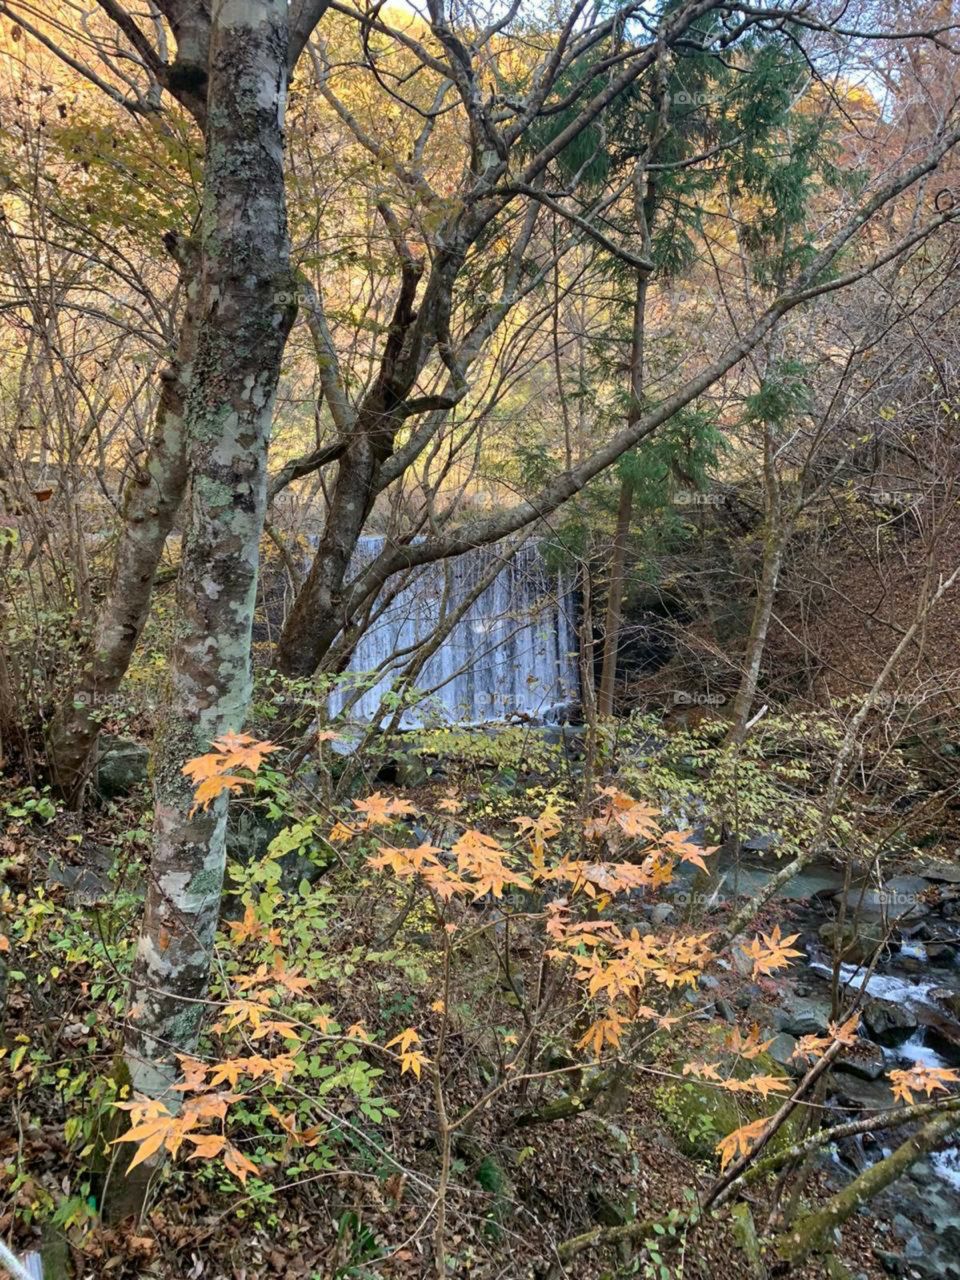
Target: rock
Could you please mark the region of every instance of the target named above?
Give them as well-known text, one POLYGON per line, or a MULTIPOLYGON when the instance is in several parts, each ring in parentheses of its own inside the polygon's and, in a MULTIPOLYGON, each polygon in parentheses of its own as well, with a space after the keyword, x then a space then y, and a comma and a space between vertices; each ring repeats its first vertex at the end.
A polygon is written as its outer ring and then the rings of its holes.
POLYGON ((729 1002, 725 998, 721 997, 715 1001, 715 1007, 717 1014, 727 1022, 733 1026, 736 1022, 736 1015, 735 1011, 729 1002))
MULTIPOLYGON (((679 1148, 685 1154, 694 1158, 715 1159, 717 1141, 747 1123, 773 1114, 782 1102, 782 1097, 772 1097, 763 1102, 752 1096, 730 1092, 713 1086, 706 1080, 691 1079, 665 1083, 656 1088, 653 1096, 654 1104, 679 1148)), ((727 1029, 716 1025, 714 1049, 704 1049, 705 1057, 711 1061, 721 1055, 720 1074, 743 1080, 755 1075, 770 1075, 785 1078, 788 1073, 766 1052, 751 1060, 722 1053, 727 1029)), ((771 1151, 785 1149, 798 1139, 802 1108, 798 1108, 771 1141, 771 1151)), ((677 1071, 682 1070, 683 1062, 677 1062, 677 1071)))
POLYGON ((804 1074, 807 1064, 793 1056, 798 1042, 795 1037, 785 1032, 781 1032, 774 1038, 767 1051, 773 1060, 793 1075, 798 1076, 804 1074))
POLYGON ((83 906, 95 906, 107 904, 114 898, 116 890, 110 878, 115 859, 114 851, 99 845, 81 847, 80 855, 82 860, 76 863, 61 862, 58 858, 50 858, 47 870, 48 881, 65 886, 76 902, 83 906))
POLYGON ((930 990, 929 995, 935 999, 956 1017, 960 1018, 960 992, 954 991, 948 988, 940 987, 935 987, 930 990))
POLYGON ((595 1185, 588 1189, 587 1200, 591 1218, 596 1222, 604 1226, 611 1227, 620 1226, 630 1220, 632 1208, 629 1202, 615 1199, 606 1194, 602 1188, 595 1185))
POLYGON ((855 1044, 841 1050, 834 1061, 835 1069, 839 1072, 849 1073, 870 1081, 878 1080, 884 1073, 886 1068, 885 1058, 881 1048, 865 1039, 858 1039, 855 1044))
POLYGON ((859 1108, 869 1112, 888 1110, 894 1106, 893 1088, 883 1079, 868 1080, 847 1072, 829 1072, 827 1078, 828 1090, 837 1097, 842 1104, 859 1108))
POLYGON ((742 841, 741 848, 748 851, 762 852, 764 853, 769 851, 775 847, 778 841, 777 835, 773 833, 768 833, 751 836, 742 841))
POLYGON ((837 894, 834 900, 839 904, 845 903, 847 916, 850 920, 855 917, 861 920, 894 922, 908 919, 916 921, 928 914, 929 908, 921 897, 930 890, 926 880, 919 876, 899 876, 887 881, 881 889, 859 887, 837 894))
POLYGON ((863 1006, 862 1014, 863 1022, 872 1039, 881 1044, 891 1046, 901 1044, 917 1027, 917 1020, 909 1006, 880 999, 868 999, 863 1006))
POLYGON ((797 1037, 809 1034, 825 1034, 830 1022, 831 1005, 828 998, 801 997, 787 991, 782 998, 780 1008, 774 1011, 773 1017, 774 1025, 777 1029, 797 1037))
POLYGON ((753 959, 738 945, 733 945, 730 950, 730 959, 733 970, 740 976, 746 978, 752 976, 753 970, 753 959))
POLYGON ((302 880, 312 883, 319 878, 329 863, 331 855, 323 849, 319 842, 301 828, 282 819, 268 817, 262 810, 231 805, 226 836, 227 858, 246 866, 262 860, 269 851, 280 867, 279 888, 285 892, 294 891, 302 880))
POLYGON ((759 1238, 749 1205, 743 1201, 734 1205, 730 1213, 732 1233, 734 1241, 742 1252, 749 1268, 749 1274, 765 1275, 759 1238))
POLYGON ((928 942, 925 948, 927 960, 931 965, 941 968, 949 968, 953 966, 956 953, 955 947, 942 942, 928 942))
POLYGON ((838 922, 833 921, 821 924, 818 934, 820 940, 832 953, 836 948, 839 930, 840 960, 845 963, 861 964, 868 963, 885 940, 885 930, 877 923, 861 919, 857 921, 846 920, 841 928, 838 922))
POLYGON ((651 913, 651 920, 654 925, 659 925, 665 923, 673 914, 673 906, 667 902, 656 903, 651 913))
POLYGON ((919 1005, 916 1011, 919 1025, 925 1028, 924 1042, 944 1056, 953 1064, 960 1062, 960 1023, 934 1009, 919 1005))
POLYGON ((281 819, 268 819, 262 811, 233 804, 230 808, 226 837, 226 851, 229 858, 246 865, 263 858, 271 842, 286 825, 281 819))
POLYGON ((925 880, 937 883, 960 884, 960 864, 955 864, 940 860, 934 860, 923 864, 917 870, 917 874, 925 880))
POLYGON ((903 1257, 896 1253, 875 1248, 874 1254, 888 1274, 895 1277, 903 1277, 907 1275, 909 1265, 903 1257))
POLYGON ((106 734, 101 736, 96 773, 96 791, 106 799, 128 794, 144 784, 147 780, 149 753, 148 747, 134 740, 106 734))

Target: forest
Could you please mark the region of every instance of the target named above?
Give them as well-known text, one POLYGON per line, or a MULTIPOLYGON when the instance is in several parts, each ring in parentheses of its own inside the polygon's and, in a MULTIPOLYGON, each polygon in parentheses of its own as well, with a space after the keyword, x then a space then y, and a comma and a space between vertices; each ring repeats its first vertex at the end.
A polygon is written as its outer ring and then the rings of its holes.
POLYGON ((960 1280, 960 30, 959 0, 0 0, 0 1275, 19 1280, 775 1280, 960 1280))

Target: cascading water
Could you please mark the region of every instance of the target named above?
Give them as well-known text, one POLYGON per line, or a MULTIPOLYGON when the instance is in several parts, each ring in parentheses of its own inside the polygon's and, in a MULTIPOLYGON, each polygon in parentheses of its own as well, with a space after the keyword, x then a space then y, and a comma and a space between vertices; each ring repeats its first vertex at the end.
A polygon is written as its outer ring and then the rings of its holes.
MULTIPOLYGON (((414 688, 425 696, 403 712, 400 724, 405 728, 458 723, 484 723, 519 714, 548 720, 578 697, 577 646, 573 594, 563 575, 549 570, 537 544, 526 543, 460 619, 415 680, 414 688)), ((503 548, 478 548, 453 559, 426 566, 411 576, 393 600, 378 607, 331 699, 331 714, 345 712, 347 720, 367 723, 376 716, 385 695, 411 658, 418 643, 429 639, 443 616, 454 612, 487 573, 503 548)), ((355 559, 354 572, 379 553, 385 540, 373 536, 361 539, 355 559)))

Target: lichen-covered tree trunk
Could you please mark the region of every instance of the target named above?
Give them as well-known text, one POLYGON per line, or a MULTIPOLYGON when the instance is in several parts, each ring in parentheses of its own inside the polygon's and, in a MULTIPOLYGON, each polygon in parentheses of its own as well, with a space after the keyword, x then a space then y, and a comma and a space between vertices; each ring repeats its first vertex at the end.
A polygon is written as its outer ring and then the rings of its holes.
POLYGON ((161 389, 148 456, 127 487, 123 512, 124 522, 117 550, 111 587, 99 610, 95 631, 76 686, 52 722, 48 743, 49 759, 56 786, 69 805, 78 806, 95 761, 103 700, 116 691, 126 672, 148 616, 155 577, 165 544, 182 502, 187 470, 183 434, 183 416, 196 344, 199 293, 199 256, 195 244, 170 236, 167 243, 180 268, 186 297, 177 348, 169 367, 161 374, 161 389))
POLYGON ((226 809, 223 798, 205 811, 193 812, 191 788, 180 771, 185 760, 207 751, 213 738, 242 726, 251 693, 250 647, 260 540, 265 515, 268 441, 282 354, 293 318, 283 174, 283 118, 287 87, 288 7, 285 0, 220 0, 215 9, 211 34, 201 250, 201 311, 196 354, 185 414, 189 483, 168 714, 155 754, 155 835, 127 1021, 126 1060, 135 1092, 175 1104, 176 1054, 194 1049, 204 1007, 222 887, 226 809))
POLYGON ((923 1156, 943 1145, 960 1125, 960 1116, 954 1111, 931 1119, 887 1157, 867 1169, 817 1210, 801 1218, 775 1242, 776 1251, 781 1258, 796 1266, 811 1254, 828 1246, 836 1229, 863 1206, 910 1169, 923 1156))

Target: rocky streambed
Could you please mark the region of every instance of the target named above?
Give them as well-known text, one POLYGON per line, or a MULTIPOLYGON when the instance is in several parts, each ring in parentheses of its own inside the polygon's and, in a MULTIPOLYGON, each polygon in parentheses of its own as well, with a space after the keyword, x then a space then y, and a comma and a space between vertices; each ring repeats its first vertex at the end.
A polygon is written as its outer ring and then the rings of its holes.
MULTIPOLYGON (((735 953, 732 967, 740 970, 741 981, 730 988, 734 1004, 712 991, 717 1012, 729 1020, 756 1019, 773 1040, 770 1055, 791 1074, 801 1075, 805 1066, 792 1056, 800 1036, 824 1033, 832 1018, 835 996, 842 1012, 859 999, 861 1019, 857 1044, 841 1053, 827 1079, 828 1124, 864 1117, 896 1105, 887 1073, 919 1063, 937 1067, 960 1067, 960 866, 930 861, 909 874, 878 882, 862 873, 849 878, 832 864, 812 864, 779 891, 772 910, 786 933, 797 933, 804 958, 776 976, 776 985, 752 983, 750 960, 735 953)), ((891 1275, 960 1280, 960 1146, 954 1144, 919 1162, 868 1209, 885 1235, 876 1249, 891 1275)), ((735 856, 721 851, 719 867, 704 904, 710 912, 723 909, 726 901, 755 896, 778 866, 762 840, 735 856)), ((822 1155, 828 1170, 843 1184, 903 1140, 906 1130, 847 1139, 822 1155)), ((688 912, 696 884, 684 879, 673 888, 673 915, 688 912)))

